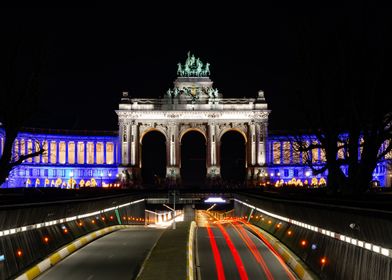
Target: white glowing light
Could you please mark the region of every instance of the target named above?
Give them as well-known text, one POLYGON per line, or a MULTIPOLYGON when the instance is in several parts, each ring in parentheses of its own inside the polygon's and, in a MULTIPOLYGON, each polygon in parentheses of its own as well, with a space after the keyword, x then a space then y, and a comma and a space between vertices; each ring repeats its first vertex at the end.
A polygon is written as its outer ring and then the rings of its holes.
POLYGON ((203 202, 207 203, 225 203, 226 201, 220 197, 210 197, 203 202))

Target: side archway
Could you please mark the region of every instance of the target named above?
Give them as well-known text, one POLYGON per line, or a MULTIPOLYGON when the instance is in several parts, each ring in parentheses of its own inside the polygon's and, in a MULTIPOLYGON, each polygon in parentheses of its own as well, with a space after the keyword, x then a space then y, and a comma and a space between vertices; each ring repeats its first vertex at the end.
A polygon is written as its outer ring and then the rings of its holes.
POLYGON ((204 135, 200 131, 196 130, 190 130, 182 135, 181 140, 181 178, 184 185, 200 186, 205 182, 206 174, 206 140, 204 135))
POLYGON ((143 184, 150 185, 154 185, 158 186, 163 185, 165 180, 166 174, 166 139, 165 135, 161 132, 157 130, 151 130, 143 134, 141 141, 141 172, 143 184))
POLYGON ((246 170, 246 139, 242 133, 234 129, 226 131, 221 137, 220 140, 220 151, 221 171, 221 175, 223 180, 229 183, 241 183, 245 180, 246 170))

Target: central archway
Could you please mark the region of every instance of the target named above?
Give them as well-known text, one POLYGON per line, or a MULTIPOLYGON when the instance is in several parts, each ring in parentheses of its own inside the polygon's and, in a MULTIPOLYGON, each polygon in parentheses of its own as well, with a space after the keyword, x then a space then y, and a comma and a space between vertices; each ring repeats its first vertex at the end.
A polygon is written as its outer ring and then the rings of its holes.
POLYGON ((141 172, 143 184, 148 185, 152 185, 159 186, 164 184, 166 175, 166 138, 160 131, 152 130, 143 135, 141 143, 142 144, 141 155, 141 172))
POLYGON ((235 130, 229 130, 222 135, 221 140, 221 175, 223 180, 229 183, 241 183, 244 181, 246 173, 246 143, 245 138, 243 134, 235 130))
POLYGON ((199 186, 205 182, 206 174, 206 141, 204 136, 200 131, 192 130, 187 132, 182 136, 181 141, 181 176, 183 184, 195 186, 199 186))

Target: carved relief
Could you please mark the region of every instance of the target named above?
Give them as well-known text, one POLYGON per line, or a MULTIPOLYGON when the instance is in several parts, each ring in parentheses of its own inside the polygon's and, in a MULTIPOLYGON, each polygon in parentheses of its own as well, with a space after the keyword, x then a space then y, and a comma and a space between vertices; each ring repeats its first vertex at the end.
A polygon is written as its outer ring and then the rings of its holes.
POLYGON ((183 115, 180 113, 164 113, 164 117, 172 119, 177 119, 181 117, 183 115))
POLYGON ((248 114, 249 119, 250 118, 255 119, 266 119, 268 118, 268 114, 270 114, 266 111, 254 111, 248 114))
POLYGON ((218 113, 214 112, 212 113, 208 113, 207 116, 208 118, 213 119, 222 117, 222 113, 218 113))

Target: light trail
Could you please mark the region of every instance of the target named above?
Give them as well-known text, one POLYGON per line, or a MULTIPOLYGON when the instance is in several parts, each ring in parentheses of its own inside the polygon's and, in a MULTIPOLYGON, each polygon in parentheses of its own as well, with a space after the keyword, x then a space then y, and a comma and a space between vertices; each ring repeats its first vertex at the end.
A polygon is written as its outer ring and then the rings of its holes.
POLYGON ((266 263, 264 259, 261 255, 253 241, 250 239, 246 231, 240 226, 238 226, 232 223, 230 223, 231 225, 235 230, 251 252, 255 259, 260 265, 266 276, 268 280, 273 280, 274 278, 266 263))
POLYGON ((214 235, 210 227, 207 222, 206 227, 209 238, 211 247, 213 252, 213 256, 215 261, 216 270, 217 272, 218 280, 225 280, 225 277, 224 270, 220 254, 216 242, 214 235))
POLYGON ((243 280, 247 280, 248 278, 248 276, 242 261, 237 250, 234 245, 227 232, 221 224, 218 223, 216 224, 221 231, 228 246, 232 254, 237 267, 238 271, 240 275, 240 279, 243 280))
POLYGON ((291 280, 295 280, 296 279, 288 268, 286 264, 280 255, 275 249, 262 234, 258 231, 257 227, 254 226, 243 221, 239 220, 239 221, 252 230, 264 243, 270 250, 280 263, 284 269, 288 276, 291 280))

